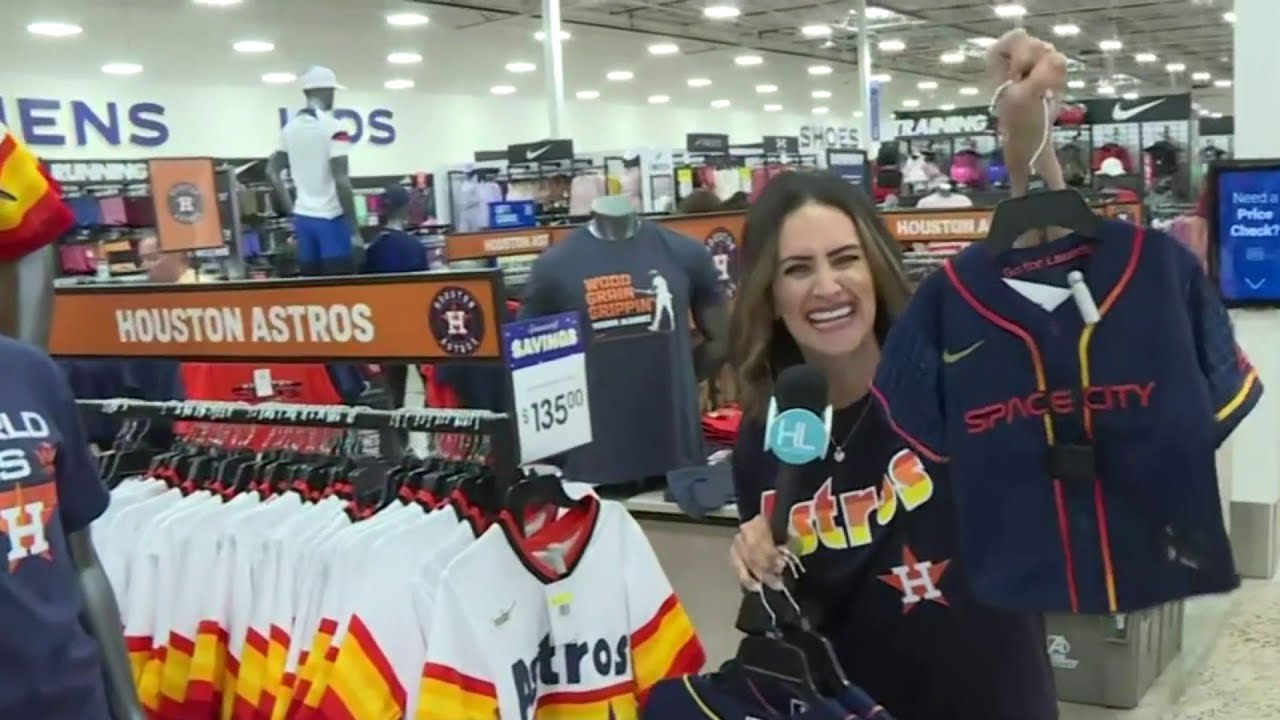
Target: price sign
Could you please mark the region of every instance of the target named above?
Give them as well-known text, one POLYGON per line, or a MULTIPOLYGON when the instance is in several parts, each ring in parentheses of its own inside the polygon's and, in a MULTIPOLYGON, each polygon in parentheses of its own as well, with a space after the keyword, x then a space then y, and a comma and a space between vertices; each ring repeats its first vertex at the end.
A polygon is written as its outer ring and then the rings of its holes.
POLYGON ((514 403, 521 453, 521 463, 530 463, 590 443, 592 436, 585 363, 585 339, 578 313, 571 312, 529 320, 513 322, 503 326, 503 333, 512 380, 514 403))

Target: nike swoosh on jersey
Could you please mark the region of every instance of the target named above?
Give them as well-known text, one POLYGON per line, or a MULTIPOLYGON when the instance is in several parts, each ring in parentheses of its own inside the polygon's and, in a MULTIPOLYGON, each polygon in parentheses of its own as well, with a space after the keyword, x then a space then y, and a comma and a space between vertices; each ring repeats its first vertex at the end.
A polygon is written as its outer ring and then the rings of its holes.
POLYGON ((528 160, 532 160, 537 158, 548 151, 552 146, 544 146, 540 148, 528 150, 526 154, 528 160))
POLYGON ((969 355, 986 341, 980 340, 961 350, 955 352, 943 351, 942 356, 943 362, 947 364, 958 362, 969 355))
POLYGON ((1163 102, 1165 99, 1160 99, 1129 108, 1122 107, 1122 103, 1119 102, 1113 107, 1112 116, 1113 121, 1121 122, 1129 119, 1163 102))

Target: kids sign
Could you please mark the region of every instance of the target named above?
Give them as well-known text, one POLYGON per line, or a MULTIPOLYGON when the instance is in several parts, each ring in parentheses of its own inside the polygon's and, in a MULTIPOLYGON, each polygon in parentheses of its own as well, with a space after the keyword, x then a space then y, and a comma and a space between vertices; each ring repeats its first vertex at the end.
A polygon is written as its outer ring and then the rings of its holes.
POLYGON ((500 359, 501 355, 495 316, 498 275, 494 270, 450 273, 389 275, 378 277, 271 280, 207 285, 60 288, 56 291, 49 350, 52 355, 66 357, 158 357, 192 360, 283 361, 381 360, 392 361, 500 359))

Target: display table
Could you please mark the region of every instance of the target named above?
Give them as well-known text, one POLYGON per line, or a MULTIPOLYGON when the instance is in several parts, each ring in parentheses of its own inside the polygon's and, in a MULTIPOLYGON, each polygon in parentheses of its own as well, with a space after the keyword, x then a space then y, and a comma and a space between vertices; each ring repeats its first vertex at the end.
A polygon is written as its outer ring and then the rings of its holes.
POLYGON ((707 652, 707 668, 715 668, 735 654, 740 635, 733 626, 742 595, 729 563, 729 549, 737 527, 737 509, 731 505, 716 511, 701 521, 684 514, 675 503, 664 499, 664 491, 660 489, 636 495, 622 502, 640 523, 674 589, 687 609, 707 652))

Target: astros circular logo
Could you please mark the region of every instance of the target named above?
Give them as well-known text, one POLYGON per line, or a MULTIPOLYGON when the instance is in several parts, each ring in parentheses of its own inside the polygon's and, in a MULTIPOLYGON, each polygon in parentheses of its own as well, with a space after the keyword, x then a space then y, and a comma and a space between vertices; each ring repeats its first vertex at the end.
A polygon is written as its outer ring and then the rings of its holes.
POLYGON ((429 323, 434 339, 447 354, 459 356, 470 355, 477 351, 483 342, 486 330, 485 321, 478 300, 467 289, 457 286, 446 286, 437 292, 429 307, 429 323))
POLYGON ((170 187, 167 196, 167 205, 171 217, 177 222, 184 224, 194 224, 200 221, 204 214, 204 199, 199 187, 194 184, 186 182, 179 182, 170 187))
POLYGON ((722 287, 731 292, 736 286, 739 271, 738 262, 738 246, 734 235, 726 228, 721 227, 715 229, 709 234, 704 242, 713 258, 722 287))

